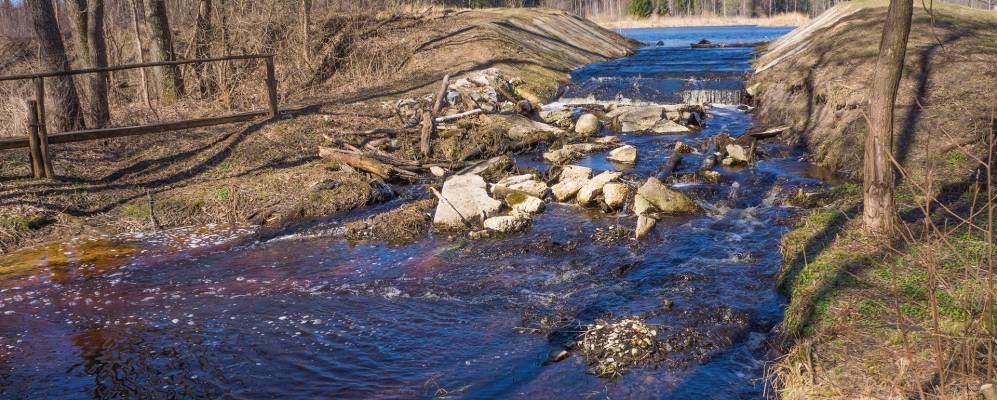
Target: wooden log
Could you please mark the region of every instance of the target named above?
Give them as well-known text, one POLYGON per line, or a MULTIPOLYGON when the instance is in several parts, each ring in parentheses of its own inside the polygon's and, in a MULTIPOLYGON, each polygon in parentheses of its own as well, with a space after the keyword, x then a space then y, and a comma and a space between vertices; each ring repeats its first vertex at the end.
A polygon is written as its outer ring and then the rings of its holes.
POLYGON ((40 77, 35 79, 36 97, 37 104, 35 108, 37 116, 37 128, 35 131, 39 141, 41 160, 45 173, 45 177, 51 178, 55 177, 50 158, 50 153, 48 149, 49 142, 46 121, 44 87, 44 78, 40 77))
POLYGON ((37 134, 38 125, 37 118, 36 102, 30 99, 27 103, 28 122, 27 133, 29 144, 29 155, 32 174, 32 177, 37 179, 44 178, 45 171, 42 162, 42 156, 40 150, 39 136, 37 134))
POLYGON ((789 126, 779 126, 781 127, 774 128, 759 132, 750 132, 746 135, 755 139, 760 140, 769 138, 777 136, 781 134, 789 128, 789 126))
POLYGON ((20 80, 49 77, 74 75, 103 72, 110 72, 131 69, 160 66, 176 66, 180 65, 221 61, 269 58, 274 56, 270 54, 244 54, 202 59, 167 61, 127 64, 97 68, 89 68, 75 69, 63 71, 51 71, 47 72, 4 76, 0 76, 0 81, 20 80))
POLYGON ((483 113, 484 112, 481 108, 477 108, 472 110, 456 114, 434 118, 436 123, 442 123, 459 119, 483 113))
POLYGON ((381 162, 365 156, 332 148, 319 146, 319 155, 324 159, 351 166, 352 167, 372 174, 382 179, 387 179, 392 177, 392 167, 381 162))
POLYGON ((428 111, 423 113, 422 124, 421 129, 420 150, 424 158, 430 158, 432 147, 431 148, 435 127, 433 117, 433 113, 428 111))
POLYGON ((449 86, 450 74, 446 74, 443 79, 439 90, 436 96, 432 111, 432 115, 438 115, 442 109, 445 99, 447 92, 449 86))
MULTIPOLYGON (((127 127, 107 128, 59 133, 48 136, 48 144, 56 144, 130 136, 204 127, 248 121, 266 115, 267 111, 250 112, 217 117, 178 121, 149 125, 127 127)), ((0 150, 29 147, 28 138, 16 138, 0 139, 0 150)))
POLYGON ((657 180, 664 182, 665 180, 674 170, 677 167, 681 160, 682 153, 677 152, 673 152, 672 154, 665 164, 663 164, 659 167, 659 171, 656 176, 657 180))

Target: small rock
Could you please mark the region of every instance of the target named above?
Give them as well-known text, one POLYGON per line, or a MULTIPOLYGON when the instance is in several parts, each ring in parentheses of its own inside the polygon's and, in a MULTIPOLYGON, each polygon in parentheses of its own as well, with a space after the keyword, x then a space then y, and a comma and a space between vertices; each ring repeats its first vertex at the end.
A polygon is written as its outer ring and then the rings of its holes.
POLYGON ((539 213, 544 209, 545 205, 542 199, 520 192, 510 194, 505 198, 506 202, 514 212, 526 215, 531 215, 539 213))
POLYGON ((557 201, 565 201, 575 195, 589 179, 592 172, 591 168, 573 165, 569 165, 562 168, 560 175, 559 182, 551 187, 554 196, 557 201))
POLYGON ((701 164, 701 169, 709 169, 713 168, 716 164, 717 159, 716 155, 712 154, 711 154, 705 157, 704 157, 704 158, 701 164))
POLYGON ((673 133, 684 133, 691 132, 690 128, 668 119, 662 119, 655 123, 650 129, 652 132, 664 134, 673 133))
POLYGON ((580 116, 576 122, 574 128, 575 132, 584 135, 592 135, 598 132, 601 127, 601 123, 597 117, 589 112, 580 116))
POLYGON ((551 352, 544 364, 549 364, 556 363, 568 358, 571 354, 566 350, 562 349, 560 350, 556 350, 551 352))
POLYGON ((573 129, 574 125, 573 116, 573 112, 568 109, 556 109, 558 110, 544 111, 540 111, 539 115, 542 120, 548 124, 564 129, 573 129))
POLYGON ((638 240, 643 237, 652 230, 658 220, 653 217, 648 215, 639 215, 637 220, 637 224, 635 232, 635 236, 638 240))
POLYGON ((630 190, 627 185, 620 183, 607 183, 603 188, 604 202, 611 208, 615 209, 625 204, 628 195, 630 190))
POLYGON ((683 154, 692 153, 693 151, 692 147, 680 141, 679 141, 675 143, 674 152, 676 153, 683 154))
POLYGON ((429 169, 431 173, 431 174, 437 177, 441 177, 445 176, 447 171, 443 168, 438 166, 433 166, 429 169))
POLYGON ((621 172, 613 171, 605 171, 588 180, 579 190, 576 198, 579 205, 588 205, 597 195, 602 193, 603 188, 606 184, 616 180, 623 174, 621 172))
POLYGON ((434 224, 454 228, 466 227, 466 223, 472 223, 497 212, 501 207, 502 203, 490 197, 487 191, 487 185, 482 177, 477 175, 456 175, 447 180, 444 184, 441 192, 442 198, 437 207, 433 220, 434 224))
POLYGON ((721 176, 720 172, 710 170, 706 170, 701 172, 705 181, 711 183, 719 183, 721 176))
POLYGON ((603 145, 595 143, 581 143, 577 144, 568 144, 557 150, 545 152, 543 156, 544 159, 552 163, 558 164, 572 159, 581 157, 591 152, 604 148, 603 145))
POLYGON ((601 144, 613 144, 619 142, 619 138, 617 136, 613 135, 609 135, 601 137, 595 139, 595 142, 601 144))
POLYGON ((727 167, 735 165, 737 162, 736 160, 730 157, 726 157, 721 161, 721 165, 727 167))
POLYGON ((749 162, 750 158, 749 152, 743 147, 739 145, 735 144, 727 144, 726 149, 728 156, 737 162, 742 162, 746 163, 749 162))
POLYGON ((635 146, 629 145, 624 145, 613 150, 608 153, 607 160, 614 161, 622 163, 632 164, 636 162, 637 156, 637 150, 635 146))
POLYGON ((519 231, 524 229, 528 226, 530 221, 529 218, 521 215, 511 215, 507 216, 502 216, 490 217, 484 221, 483 226, 487 229, 498 232, 507 233, 519 231))
POLYGON ((519 114, 526 116, 532 115, 535 109, 530 101, 525 99, 517 102, 516 105, 516 109, 519 114))
POLYGON ((700 207, 683 193, 673 190, 669 188, 654 177, 650 177, 639 189, 637 195, 645 200, 661 212, 668 213, 695 213, 700 211, 700 207))
POLYGON ((512 192, 518 191, 523 192, 529 195, 541 198, 545 197, 549 191, 547 184, 538 180, 533 174, 525 174, 505 178, 501 180, 493 186, 492 190, 494 195, 501 196, 505 196, 512 192))
POLYGON ((663 299, 661 304, 661 308, 666 311, 669 311, 673 309, 674 304, 670 299, 666 298, 664 299, 663 299))

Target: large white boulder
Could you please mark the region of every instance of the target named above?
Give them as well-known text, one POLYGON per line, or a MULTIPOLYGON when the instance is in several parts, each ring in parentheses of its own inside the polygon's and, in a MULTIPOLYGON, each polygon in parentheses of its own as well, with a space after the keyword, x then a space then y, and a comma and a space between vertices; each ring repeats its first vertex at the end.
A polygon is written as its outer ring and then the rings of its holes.
POLYGON ((434 225, 452 228, 460 228, 484 219, 500 210, 502 203, 488 195, 487 184, 481 176, 465 174, 454 176, 445 181, 434 217, 434 225))
POLYGON ((513 192, 520 191, 535 197, 544 198, 549 191, 548 184, 538 180, 535 175, 529 174, 523 174, 504 178, 498 182, 493 187, 493 193, 501 196, 513 192))
POLYGON ((552 193, 557 201, 566 201, 576 194, 589 179, 592 172, 591 168, 573 165, 569 165, 562 168, 560 175, 559 182, 551 187, 552 193))
POLYGON ((605 171, 588 180, 579 190, 576 197, 577 203, 584 206, 589 204, 594 200, 597 195, 601 194, 605 185, 618 179, 622 174, 621 172, 613 171, 605 171))

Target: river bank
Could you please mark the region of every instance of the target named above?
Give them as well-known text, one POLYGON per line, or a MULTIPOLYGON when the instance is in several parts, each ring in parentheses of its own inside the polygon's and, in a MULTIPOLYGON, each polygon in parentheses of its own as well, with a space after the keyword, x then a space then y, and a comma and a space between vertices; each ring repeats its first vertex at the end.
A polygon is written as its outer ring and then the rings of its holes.
MULTIPOLYGON (((329 172, 318 155, 318 146, 328 138, 378 128, 405 128, 396 114, 396 100, 434 92, 446 73, 456 80, 492 67, 519 80, 518 91, 537 101, 552 97, 574 67, 624 56, 637 48, 637 43, 564 12, 541 9, 484 10, 436 11, 424 15, 400 14, 371 16, 337 15, 319 23, 313 41, 315 62, 310 66, 297 65, 295 60, 278 57, 277 72, 284 114, 278 120, 121 139, 54 146, 52 151, 58 180, 31 181, 26 151, 5 151, 0 156, 0 253, 35 244, 82 235, 97 236, 128 232, 148 232, 170 227, 211 224, 248 225, 279 204, 308 204, 311 187, 330 178, 344 183, 335 201, 303 207, 305 213, 290 219, 304 220, 365 206, 374 196, 365 178, 329 172)), ((182 104, 167 110, 200 107, 210 111, 221 104, 182 104)), ((277 41, 276 46, 299 46, 294 42, 277 41)), ((135 110, 112 110, 128 114, 135 110)))
POLYGON ((658 28, 665 27, 721 26, 752 26, 789 27, 802 26, 809 22, 812 18, 800 13, 785 13, 767 17, 752 17, 694 16, 677 17, 665 16, 654 16, 638 19, 627 17, 615 19, 608 19, 594 18, 593 22, 608 29, 658 28))
MULTIPOLYGON (((831 204, 808 213, 781 243, 785 260, 778 287, 790 298, 781 330, 781 359, 770 369, 780 395, 787 399, 834 398, 980 398, 980 386, 997 378, 987 373, 987 343, 993 344, 993 335, 987 331, 987 298, 987 244, 985 232, 963 226, 962 220, 986 227, 986 216, 975 213, 986 204, 985 165, 973 160, 987 160, 987 138, 993 134, 992 110, 997 83, 997 14, 955 6, 935 4, 933 17, 920 7, 915 10, 904 75, 897 101, 897 139, 894 151, 903 170, 897 193, 903 232, 893 246, 879 246, 861 233, 861 184, 847 184, 833 191, 831 204), (933 308, 928 271, 938 270, 937 303, 933 308), (922 210, 925 198, 934 199, 927 227, 922 210), (945 377, 938 375, 938 356, 945 360, 945 377)), ((747 85, 757 101, 756 119, 765 123, 792 126, 783 139, 807 147, 810 160, 860 181, 865 124, 862 115, 866 84, 874 64, 886 3, 863 1, 843 4, 771 44, 755 65, 757 71, 747 85)))

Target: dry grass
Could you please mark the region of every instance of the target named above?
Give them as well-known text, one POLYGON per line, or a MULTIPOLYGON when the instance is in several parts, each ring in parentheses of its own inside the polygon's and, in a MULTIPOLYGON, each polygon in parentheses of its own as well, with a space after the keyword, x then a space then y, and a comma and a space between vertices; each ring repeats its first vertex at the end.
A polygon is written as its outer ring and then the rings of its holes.
POLYGON ((702 26, 721 26, 744 25, 771 26, 801 26, 810 21, 810 17, 801 13, 785 13, 767 17, 752 18, 742 17, 700 16, 677 17, 667 16, 656 16, 648 18, 638 19, 627 17, 620 19, 602 19, 596 18, 592 20, 600 25, 609 29, 642 28, 667 27, 702 26))

